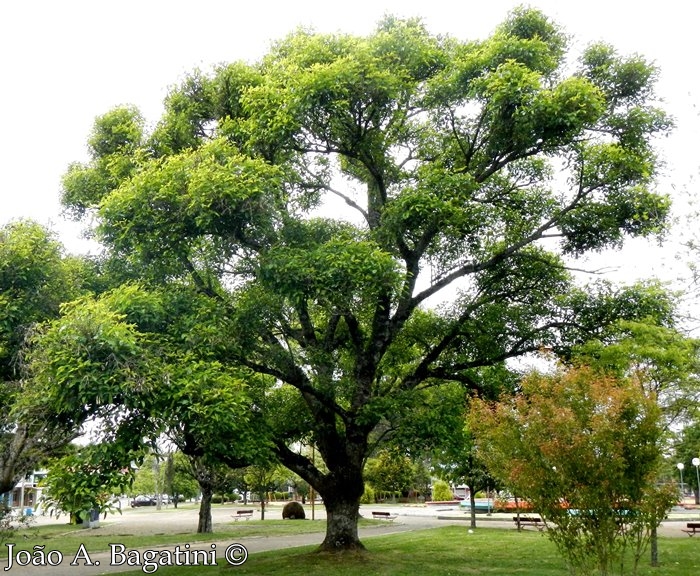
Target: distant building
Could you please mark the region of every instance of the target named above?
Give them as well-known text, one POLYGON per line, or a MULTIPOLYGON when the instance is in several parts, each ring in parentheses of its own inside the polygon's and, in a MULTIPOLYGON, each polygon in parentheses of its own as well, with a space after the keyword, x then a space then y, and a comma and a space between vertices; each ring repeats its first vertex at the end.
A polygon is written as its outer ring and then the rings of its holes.
POLYGON ((453 487, 453 492, 455 497, 459 498, 470 499, 470 491, 469 486, 464 484, 460 484, 453 487))
POLYGON ((12 491, 1 495, 0 501, 4 503, 11 508, 35 510, 40 499, 43 489, 39 484, 47 474, 46 469, 33 472, 17 483, 12 491))

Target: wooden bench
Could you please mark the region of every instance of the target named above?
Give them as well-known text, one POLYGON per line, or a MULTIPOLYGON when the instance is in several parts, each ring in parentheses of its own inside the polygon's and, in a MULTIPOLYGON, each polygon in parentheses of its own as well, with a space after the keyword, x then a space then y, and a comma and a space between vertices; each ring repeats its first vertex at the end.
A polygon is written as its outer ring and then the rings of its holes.
POLYGON ((519 528, 524 527, 530 526, 535 527, 540 531, 544 529, 545 525, 541 518, 533 516, 514 516, 513 520, 519 528))
POLYGON ((383 519, 385 520, 392 521, 398 516, 395 514, 391 514, 390 512, 380 511, 374 511, 373 510, 372 515, 374 519, 383 519))
POLYGON ((247 520, 253 516, 254 510, 250 509, 251 510, 238 510, 235 515, 233 515, 234 520, 237 521, 242 518, 244 518, 247 520))
POLYGON ((700 532, 700 522, 690 522, 686 524, 686 529, 681 529, 685 532, 691 537, 695 535, 696 533, 700 532))

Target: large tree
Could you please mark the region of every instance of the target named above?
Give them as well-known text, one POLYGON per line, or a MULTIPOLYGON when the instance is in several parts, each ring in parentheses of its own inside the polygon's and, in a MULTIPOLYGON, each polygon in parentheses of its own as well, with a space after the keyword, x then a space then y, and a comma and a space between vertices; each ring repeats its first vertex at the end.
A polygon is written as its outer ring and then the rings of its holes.
POLYGON ((64 179, 63 203, 77 215, 94 214, 99 239, 126 265, 140 271, 145 281, 175 286, 190 285, 213 304, 198 320, 210 329, 188 337, 193 349, 204 345, 222 366, 242 366, 277 380, 264 405, 278 458, 322 494, 328 517, 325 550, 358 548, 357 518, 370 435, 406 393, 453 379, 477 390, 483 381, 479 370, 545 347, 562 349, 587 339, 616 318, 668 314, 667 303, 637 287, 616 290, 603 284, 577 289, 567 269, 565 258, 621 245, 626 236, 645 236, 663 231, 670 200, 654 191, 656 158, 650 141, 670 128, 667 116, 653 104, 656 70, 639 56, 623 57, 607 44, 589 46, 574 65, 568 57, 566 35, 539 11, 519 8, 486 40, 466 41, 430 34, 419 21, 385 18, 370 36, 325 35, 299 31, 278 42, 259 63, 222 65, 210 74, 195 72, 169 94, 162 119, 149 135, 136 108, 117 108, 98 119, 89 141, 91 161, 71 166, 64 179), (316 446, 327 468, 321 469, 291 444, 299 439, 316 446))

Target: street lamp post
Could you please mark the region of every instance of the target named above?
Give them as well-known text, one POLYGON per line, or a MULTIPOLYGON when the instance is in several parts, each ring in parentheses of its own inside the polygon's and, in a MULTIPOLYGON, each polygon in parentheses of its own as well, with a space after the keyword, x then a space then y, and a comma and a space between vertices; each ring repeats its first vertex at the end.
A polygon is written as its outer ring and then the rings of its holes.
POLYGON ((683 463, 679 463, 676 465, 680 473, 680 479, 681 499, 681 503, 683 503, 684 499, 684 490, 683 475, 684 465, 683 463))
MULTIPOLYGON (((313 486, 311 486, 310 491, 312 520, 315 520, 315 499, 316 495, 313 486)), ((312 444, 312 463, 315 467, 315 444, 312 444)))
MULTIPOLYGON (((700 473, 698 470, 700 466, 700 458, 696 457, 691 460, 693 466, 695 466, 696 470, 697 488, 697 492, 695 493, 700 495, 700 473)), ((696 499, 696 504, 700 503, 696 499)))

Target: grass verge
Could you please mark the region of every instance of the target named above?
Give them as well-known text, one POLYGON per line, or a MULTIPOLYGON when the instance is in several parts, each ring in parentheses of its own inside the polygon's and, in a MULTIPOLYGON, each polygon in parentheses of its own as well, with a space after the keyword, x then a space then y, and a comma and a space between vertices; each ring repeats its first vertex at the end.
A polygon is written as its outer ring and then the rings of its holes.
MULTIPOLYGON (((480 575, 519 576, 559 576, 569 574, 566 566, 548 539, 541 533, 496 529, 480 529, 469 535, 464 527, 449 526, 442 528, 370 538, 365 541, 368 551, 364 554, 351 554, 337 557, 316 553, 312 550, 288 550, 251 555, 245 564, 232 570, 229 566, 221 566, 221 574, 241 574, 303 576, 365 576, 369 574, 381 574, 385 576, 476 576, 480 575)), ((696 573, 700 568, 700 557, 696 543, 689 539, 669 538, 661 540, 660 547, 661 568, 650 568, 647 558, 638 572, 638 576, 685 576, 696 573)), ((206 568, 190 572, 178 571, 179 576, 206 575, 206 568)), ((161 573, 175 576, 175 570, 161 573)))
MULTIPOLYGON (((17 531, 8 541, 15 544, 14 551, 29 550, 36 545, 44 545, 46 550, 58 550, 65 554, 74 553, 82 543, 89 553, 109 550, 109 544, 118 542, 128 548, 152 548, 186 543, 211 542, 220 540, 233 541, 238 539, 263 536, 268 537, 325 532, 326 520, 305 520, 301 521, 277 520, 251 520, 242 522, 232 522, 213 533, 199 534, 191 532, 171 533, 157 533, 146 535, 134 535, 129 533, 125 525, 125 533, 104 533, 99 529, 85 529, 71 524, 38 526, 17 531)), ((7 558, 8 549, 4 545, 0 549, 0 558, 7 558)), ((374 525, 381 521, 361 521, 361 525, 374 525)))
MULTIPOLYGON (((319 554, 309 547, 286 549, 254 554, 241 566, 230 566, 218 555, 219 567, 204 566, 196 567, 158 567, 158 576, 235 576, 249 574, 259 576, 366 576, 371 573, 386 576, 487 576, 566 576, 568 570, 552 544, 540 533, 498 529, 479 529, 472 534, 459 525, 441 528, 374 537, 365 539, 366 552, 337 555, 319 554)), ((700 556, 697 542, 691 539, 663 538, 660 542, 661 568, 651 568, 645 558, 637 576, 687 576, 700 571, 700 556)), ((140 570, 123 574, 143 574, 140 570)))

